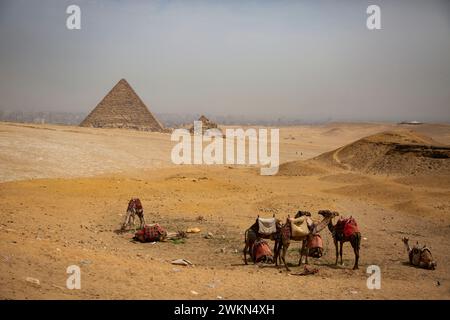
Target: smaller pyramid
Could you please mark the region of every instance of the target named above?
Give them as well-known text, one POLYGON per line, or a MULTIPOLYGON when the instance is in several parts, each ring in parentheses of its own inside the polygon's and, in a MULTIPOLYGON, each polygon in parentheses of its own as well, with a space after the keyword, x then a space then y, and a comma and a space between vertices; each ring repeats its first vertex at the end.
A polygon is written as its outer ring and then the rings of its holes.
POLYGON ((152 114, 147 107, 125 79, 121 79, 109 92, 92 111, 81 123, 80 126, 85 127, 108 128, 123 128, 147 131, 155 131, 160 132, 164 131, 163 126, 159 122, 152 114))
MULTIPOLYGON (((202 134, 204 134, 206 130, 211 129, 219 129, 217 124, 211 121, 203 115, 196 121, 201 121, 202 123, 202 134)), ((194 132, 194 125, 192 125, 189 130, 192 135, 194 132)))

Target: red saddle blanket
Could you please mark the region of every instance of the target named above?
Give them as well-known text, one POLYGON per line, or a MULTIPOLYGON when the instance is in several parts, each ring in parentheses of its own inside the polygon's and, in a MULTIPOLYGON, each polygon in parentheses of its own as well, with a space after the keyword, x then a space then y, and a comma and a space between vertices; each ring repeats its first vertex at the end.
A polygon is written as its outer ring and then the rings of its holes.
POLYGON ((345 237, 349 237, 354 234, 354 233, 359 232, 358 226, 356 221, 353 217, 347 218, 343 218, 341 217, 336 224, 335 228, 335 232, 340 235, 342 235, 345 237))
POLYGON ((321 237, 319 234, 315 234, 312 238, 308 240, 307 244, 308 248, 312 249, 313 248, 323 248, 323 242, 321 237))
POLYGON ((253 245, 253 253, 254 261, 257 263, 264 260, 267 261, 268 259, 273 257, 272 251, 271 250, 267 242, 261 239, 262 240, 257 240, 253 245))
POLYGON ((159 241, 163 239, 166 235, 167 234, 165 230, 160 225, 156 223, 157 224, 150 225, 146 225, 135 233, 135 239, 141 242, 150 242, 159 241))

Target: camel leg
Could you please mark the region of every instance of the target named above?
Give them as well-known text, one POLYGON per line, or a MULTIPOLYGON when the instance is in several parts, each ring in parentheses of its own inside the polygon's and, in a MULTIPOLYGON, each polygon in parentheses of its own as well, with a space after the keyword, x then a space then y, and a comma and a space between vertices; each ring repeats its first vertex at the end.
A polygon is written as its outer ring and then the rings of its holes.
POLYGON ((122 226, 122 229, 125 230, 128 225, 129 227, 130 219, 130 211, 127 211, 126 215, 125 220, 122 226))
POLYGON ((287 251, 290 244, 288 241, 287 243, 283 243, 282 259, 284 264, 287 271, 290 271, 289 267, 287 266, 285 258, 286 254, 287 251))
POLYGON ((306 254, 305 263, 307 266, 309 263, 308 264, 309 249, 306 245, 305 248, 306 246, 305 250, 306 254))
POLYGON ((131 216, 132 220, 132 223, 135 233, 136 231, 135 216, 135 214, 134 212, 131 216))
POLYGON ((282 256, 282 251, 283 245, 281 240, 278 241, 277 250, 278 263, 281 267, 282 263, 282 259, 281 254, 282 256))
POLYGON ((247 260, 247 256, 248 244, 246 240, 245 245, 243 250, 244 262, 246 266, 248 264, 247 260))
POLYGON ((280 242, 278 250, 278 262, 280 266, 282 264, 282 260, 281 253, 282 244, 280 242))
POLYGON ((343 265, 343 241, 340 241, 340 264, 343 265))
POLYGON ((354 270, 360 269, 359 268, 358 264, 359 262, 359 256, 360 244, 361 236, 358 232, 357 234, 355 234, 352 240, 353 240, 351 243, 354 250, 355 258, 355 263, 353 269, 354 270))
POLYGON ((305 247, 305 241, 302 241, 302 245, 300 249, 300 253, 299 251, 300 256, 298 264, 298 266, 301 266, 303 258, 303 254, 305 247))
POLYGON ((353 270, 355 270, 359 269, 358 265, 359 255, 359 249, 358 249, 354 247, 355 260, 355 264, 354 265, 353 270))
POLYGON ((244 239, 245 245, 243 250, 244 260, 245 265, 249 264, 247 262, 247 251, 249 247, 248 230, 246 230, 244 235, 244 239))
POLYGON ((247 254, 248 245, 246 241, 245 246, 243 250, 244 261, 245 265, 249 264, 247 262, 247 256, 246 258, 247 254))
POLYGON ((335 265, 339 264, 338 263, 338 258, 339 254, 338 249, 338 243, 336 239, 334 239, 335 249, 336 254, 336 258, 335 265))
POLYGON ((142 229, 145 225, 146 224, 144 215, 143 214, 143 213, 139 216, 140 220, 140 229, 142 229))
POLYGON ((278 266, 278 262, 279 250, 279 243, 276 239, 275 241, 274 248, 274 254, 275 266, 278 266))

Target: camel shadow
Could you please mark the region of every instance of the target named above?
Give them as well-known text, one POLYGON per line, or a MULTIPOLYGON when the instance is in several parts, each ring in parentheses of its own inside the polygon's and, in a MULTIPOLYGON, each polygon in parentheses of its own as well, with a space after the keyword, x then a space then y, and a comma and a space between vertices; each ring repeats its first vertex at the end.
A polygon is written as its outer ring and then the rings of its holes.
POLYGON ((345 267, 345 265, 337 264, 337 265, 334 263, 327 263, 319 265, 322 266, 337 270, 338 269, 344 269, 345 267))
POLYGON ((117 229, 113 231, 115 234, 119 235, 128 234, 126 233, 133 234, 138 230, 136 229, 137 230, 129 229, 123 229, 119 228, 121 229, 117 229))
POLYGON ((121 229, 117 229, 113 231, 115 234, 120 235, 126 233, 126 230, 121 229))
POLYGON ((400 263, 402 264, 401 265, 406 267, 418 269, 423 269, 427 270, 424 268, 419 267, 421 266, 414 265, 408 262, 404 261, 400 263))
POLYGON ((239 263, 231 264, 231 266, 248 266, 252 267, 257 266, 260 268, 277 268, 281 266, 275 266, 275 264, 259 263, 248 262, 248 264, 246 264, 243 262, 244 263, 239 263))

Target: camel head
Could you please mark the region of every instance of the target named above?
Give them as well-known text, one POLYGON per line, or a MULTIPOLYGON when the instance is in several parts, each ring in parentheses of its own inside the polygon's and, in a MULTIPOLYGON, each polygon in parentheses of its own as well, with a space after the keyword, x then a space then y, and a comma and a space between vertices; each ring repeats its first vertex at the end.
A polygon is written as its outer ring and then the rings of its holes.
POLYGON ((300 218, 298 217, 306 216, 311 217, 311 213, 308 211, 303 211, 299 210, 295 216, 295 218, 300 218))
POLYGON ((315 228, 314 233, 318 233, 319 232, 328 225, 329 228, 332 228, 332 219, 340 214, 337 213, 339 212, 327 210, 319 210, 318 214, 322 216, 323 217, 322 221, 317 224, 315 228))
POLYGON ((411 251, 411 249, 409 245, 409 239, 405 237, 401 239, 403 240, 402 241, 404 244, 408 253, 412 252, 411 251))
POLYGON ((335 217, 339 216, 339 213, 337 211, 325 210, 319 210, 318 213, 319 215, 323 216, 324 220, 326 218, 333 219, 335 217))

